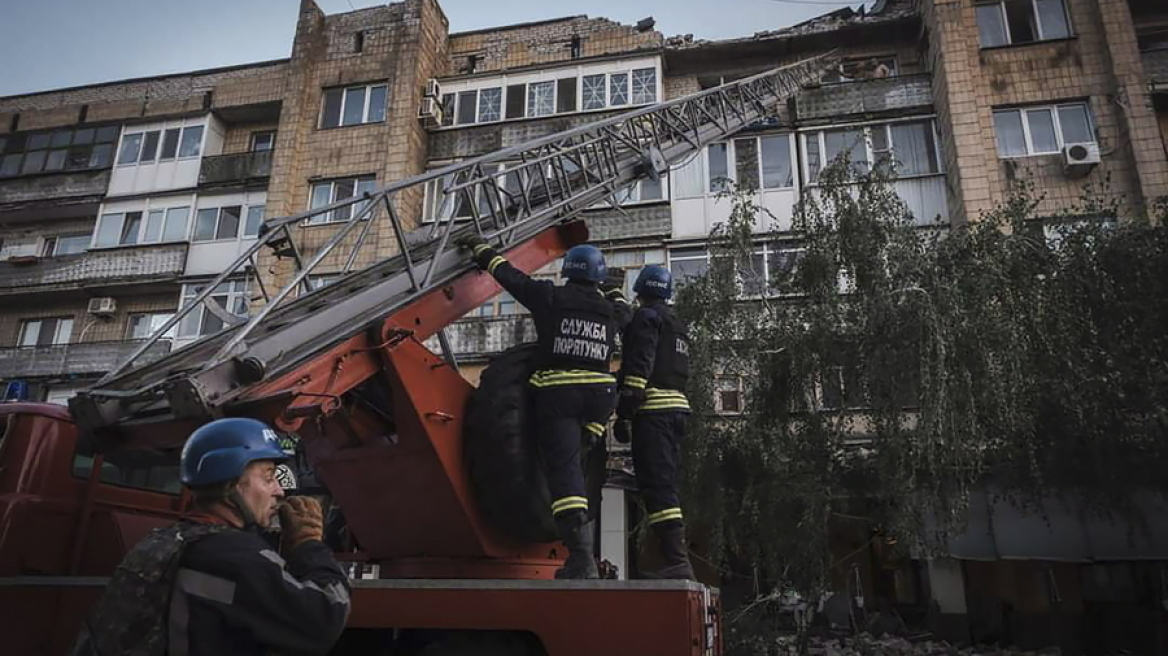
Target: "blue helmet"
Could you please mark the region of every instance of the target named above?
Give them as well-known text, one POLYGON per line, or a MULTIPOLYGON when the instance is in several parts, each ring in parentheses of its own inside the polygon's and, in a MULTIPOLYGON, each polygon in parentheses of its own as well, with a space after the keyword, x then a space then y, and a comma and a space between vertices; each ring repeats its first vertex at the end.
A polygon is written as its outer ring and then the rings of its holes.
POLYGON ((645 266, 639 274, 634 284, 633 290, 636 294, 666 300, 672 296, 672 275, 668 268, 655 264, 645 266))
POLYGON ((181 453, 180 468, 182 483, 193 488, 231 482, 240 477, 250 463, 259 460, 285 461, 288 457, 280 447, 276 432, 264 422, 248 418, 225 418, 212 421, 195 430, 188 439, 181 453))
POLYGON ((594 246, 585 244, 572 247, 565 255, 561 272, 564 277, 570 280, 582 280, 596 282, 602 282, 608 274, 604 257, 600 250, 594 246))

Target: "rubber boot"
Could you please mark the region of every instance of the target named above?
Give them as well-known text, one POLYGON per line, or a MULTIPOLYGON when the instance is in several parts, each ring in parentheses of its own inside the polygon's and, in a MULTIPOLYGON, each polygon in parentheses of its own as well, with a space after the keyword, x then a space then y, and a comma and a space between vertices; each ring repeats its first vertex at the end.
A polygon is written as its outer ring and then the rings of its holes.
POLYGON ((685 579, 694 580, 695 576, 688 555, 688 547, 685 534, 685 525, 678 522, 667 522, 653 526, 658 537, 662 554, 664 558, 663 565, 660 569, 650 575, 650 578, 661 579, 685 579))
POLYGON ((557 515, 556 522, 559 533, 569 553, 563 567, 556 570, 555 579, 599 579, 598 569, 593 553, 594 542, 593 533, 593 524, 581 510, 557 515))

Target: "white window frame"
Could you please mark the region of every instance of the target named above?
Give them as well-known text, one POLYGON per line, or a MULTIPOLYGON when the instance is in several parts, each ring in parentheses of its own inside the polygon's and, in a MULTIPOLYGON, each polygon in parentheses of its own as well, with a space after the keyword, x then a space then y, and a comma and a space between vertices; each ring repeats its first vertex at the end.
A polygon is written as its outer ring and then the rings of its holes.
MULTIPOLYGON (((128 315, 126 327, 126 339, 131 341, 148 339, 163 325, 174 316, 175 311, 163 311, 159 312, 136 312, 128 315), (149 322, 146 334, 142 336, 134 336, 135 321, 145 319, 149 322)), ((168 339, 173 339, 176 335, 178 326, 176 322, 162 337, 168 339)))
POLYGON ((89 247, 92 240, 92 233, 68 233, 59 235, 53 237, 54 241, 53 248, 51 255, 56 256, 76 254, 84 253, 89 247), (77 243, 84 243, 83 247, 79 250, 68 252, 62 252, 62 240, 77 240, 77 243))
POLYGON ((975 5, 975 12, 978 7, 987 6, 997 6, 1006 37, 1006 43, 988 46, 980 43, 980 23, 977 23, 975 14, 975 24, 979 31, 979 47, 984 48, 990 48, 1007 47, 1070 38, 1076 35, 1072 21, 1070 9, 1066 0, 1060 0, 1067 25, 1067 34, 1063 36, 1048 37, 1044 34, 1045 30, 1041 15, 1038 11, 1037 0, 1025 0, 1029 4, 1031 13, 1038 31, 1037 37, 1034 41, 1016 42, 1012 33, 1006 9, 1007 0, 977 1, 975 5))
POLYGON ((277 130, 263 130, 251 133, 249 152, 266 152, 274 149, 277 130), (269 142, 267 148, 256 148, 260 138, 267 138, 269 142))
POLYGON ((388 118, 390 98, 388 81, 372 83, 333 87, 329 87, 322 90, 319 112, 319 117, 317 125, 318 129, 332 129, 385 122, 388 118), (345 123, 344 120, 347 101, 349 91, 362 88, 365 90, 363 98, 362 119, 359 123, 345 123), (325 112, 328 93, 339 90, 341 95, 341 103, 338 118, 338 124, 334 126, 325 126, 325 112), (386 89, 384 114, 383 118, 376 121, 370 120, 371 89, 382 87, 386 89))
POLYGON ((1096 122, 1089 102, 1085 101, 1072 102, 1043 105, 1029 105, 996 109, 993 110, 995 137, 995 147, 998 152, 999 159, 1018 159, 1028 157, 1057 155, 1070 143, 1097 143, 1096 134, 1096 122), (1027 152, 1023 154, 1009 155, 1003 154, 997 142, 997 135, 996 115, 1011 112, 1021 112, 1021 122, 1027 152), (1029 112, 1049 111, 1051 114, 1057 145, 1056 151, 1038 151, 1034 148, 1030 125, 1029 112), (1088 130, 1092 140, 1088 142, 1066 142, 1063 131, 1059 109, 1068 107, 1083 107, 1086 111, 1088 130))
POLYGON ((49 346, 58 346, 70 344, 74 325, 74 318, 70 316, 58 316, 21 320, 18 344, 21 348, 33 348, 49 346), (47 321, 54 321, 52 341, 48 344, 39 344, 41 331, 47 321), (35 326, 35 334, 30 335, 30 330, 35 326), (28 343, 31 336, 31 343, 28 343))
MULTIPOLYGON (((352 181, 354 185, 354 195, 346 198, 359 198, 365 190, 371 191, 376 188, 376 177, 375 174, 352 176, 311 181, 309 187, 308 210, 317 209, 312 206, 314 191, 317 186, 326 184, 330 185, 329 201, 325 206, 341 200, 336 197, 338 183, 352 181)), ((348 217, 337 219, 332 211, 325 214, 317 214, 303 220, 303 225, 324 225, 348 221, 348 217)), ((358 212, 364 207, 359 207, 359 203, 355 203, 350 206, 350 218, 353 212, 358 212)))
POLYGON ((139 209, 109 212, 102 212, 95 223, 90 249, 105 249, 135 247, 145 245, 175 243, 181 243, 189 240, 193 228, 192 213, 192 204, 188 201, 184 204, 158 207, 148 206, 139 209), (111 219, 106 217, 118 217, 119 225, 118 234, 122 235, 126 214, 137 213, 141 215, 136 240, 132 243, 121 243, 119 238, 119 242, 115 244, 99 244, 98 239, 104 222, 111 219), (174 239, 164 239, 165 227, 170 218, 171 211, 186 208, 185 228, 181 237, 174 239), (146 240, 150 214, 157 211, 163 211, 163 223, 158 240, 146 240))
MULTIPOLYGON (((227 287, 222 291, 213 293, 207 297, 206 301, 213 302, 216 296, 226 296, 226 305, 224 309, 233 314, 232 308, 236 307, 238 301, 242 300, 244 309, 246 314, 248 307, 249 285, 246 279, 235 278, 224 281, 219 287, 227 287)), ((206 315, 210 311, 201 303, 188 313, 177 324, 177 335, 181 338, 199 338, 211 333, 203 333, 202 328, 206 315), (192 317, 197 317, 198 329, 194 334, 187 330, 192 317)), ((185 308, 200 292, 201 287, 211 283, 208 281, 184 284, 180 294, 180 308, 185 308)))
MULTIPOLYGON (((891 127, 900 124, 929 122, 932 131, 933 155, 938 171, 934 173, 895 174, 898 179, 912 179, 945 175, 944 161, 941 151, 941 144, 935 115, 908 117, 895 120, 823 126, 800 131, 799 136, 802 141, 801 158, 801 173, 805 184, 809 186, 819 185, 819 175, 830 162, 826 154, 826 144, 825 133, 843 130, 861 130, 863 134, 864 165, 868 171, 876 164, 876 151, 873 146, 872 129, 885 129, 888 149, 892 155, 893 171, 896 167, 896 145, 893 141, 891 127), (811 158, 807 156, 807 141, 814 138, 818 149, 818 168, 813 175, 811 158)), ((852 159, 853 164, 859 163, 857 159, 852 159)), ((852 153, 858 153, 857 147, 852 153)))
POLYGON ((197 159, 203 154, 208 131, 205 123, 171 126, 162 126, 155 129, 131 131, 124 131, 117 143, 117 148, 113 157, 114 167, 119 168, 128 168, 134 166, 152 166, 164 162, 197 159), (121 162, 122 151, 127 138, 141 135, 142 139, 138 146, 134 161, 125 163, 121 162), (196 153, 188 155, 182 155, 182 148, 186 131, 196 129, 201 130, 196 153), (141 161, 143 147, 148 133, 159 133, 154 160, 141 161), (163 157, 162 153, 166 133, 172 130, 179 130, 179 136, 174 157, 163 157))
POLYGON ((744 377, 739 375, 716 374, 714 384, 714 408, 715 414, 726 416, 736 416, 744 414, 746 410, 746 387, 744 377), (732 392, 737 394, 739 408, 732 410, 727 410, 724 405, 722 396, 723 392, 732 392), (724 386, 725 382, 730 384, 724 386))
POLYGON ((585 64, 576 66, 573 76, 571 68, 563 67, 536 72, 499 75, 466 81, 460 80, 448 82, 439 101, 444 108, 449 107, 449 117, 445 117, 441 129, 464 127, 472 125, 592 112, 607 111, 617 108, 629 108, 648 105, 662 101, 664 93, 663 79, 660 61, 642 59, 634 61, 614 63, 585 64), (552 82, 551 113, 532 115, 528 102, 531 84, 552 82), (632 75, 647 70, 652 71, 654 95, 653 100, 641 103, 633 103, 632 75), (604 76, 604 106, 584 109, 584 77, 604 76), (498 88, 500 96, 498 119, 486 121, 480 120, 482 90, 498 88), (576 105, 574 110, 559 112, 559 80, 574 78, 576 89, 576 105), (523 86, 523 116, 506 118, 510 86, 523 86), (475 91, 474 121, 462 122, 457 120, 463 100, 460 94, 475 91), (625 75, 625 103, 612 105, 612 75, 625 75))
POLYGON ((737 185, 738 181, 736 141, 753 139, 756 144, 756 164, 759 182, 758 193, 779 192, 788 192, 797 189, 799 185, 797 170, 798 155, 794 146, 795 133, 789 131, 758 134, 750 134, 712 143, 701 150, 702 193, 696 196, 686 195, 678 198, 715 198, 720 192, 711 189, 713 181, 711 170, 712 159, 709 154, 711 146, 725 145, 727 157, 727 179, 737 185), (788 148, 788 162, 791 167, 791 184, 787 186, 766 187, 762 166, 762 140, 780 138, 785 140, 788 148))

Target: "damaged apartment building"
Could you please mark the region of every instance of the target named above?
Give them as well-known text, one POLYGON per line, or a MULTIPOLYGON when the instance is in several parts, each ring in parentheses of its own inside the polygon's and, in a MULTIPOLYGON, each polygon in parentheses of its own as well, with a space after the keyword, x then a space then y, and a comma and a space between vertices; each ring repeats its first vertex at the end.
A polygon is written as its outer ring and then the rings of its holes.
MULTIPOLYGON (((115 367, 253 242, 264 219, 292 215, 455 162, 835 49, 840 66, 760 123, 678 165, 659 181, 642 181, 586 214, 592 238, 631 282, 644 264, 666 264, 681 281, 707 267, 706 238, 729 214, 731 201, 717 196, 730 183, 751 188, 777 223, 759 226, 754 283, 761 294, 771 273, 798 261, 800 244, 790 230, 795 203, 816 185, 821 168, 843 150, 867 166, 892 163, 896 189, 921 227, 942 228, 976 220, 1004 197, 1012 180, 1030 179, 1045 196, 1039 212, 1053 216, 1075 205, 1085 184, 1101 184, 1136 211, 1168 196, 1168 6, 1161 0, 882 0, 739 38, 713 41, 662 35, 651 18, 631 26, 583 15, 453 34, 436 0, 405 0, 333 16, 303 0, 288 59, 0 97, 0 386, 6 398, 61 402, 115 367)), ((1068 517, 1055 538, 1032 519, 985 512, 988 541, 971 538, 954 547, 953 558, 890 564, 845 530, 836 540, 860 580, 859 593, 918 614, 951 639, 995 639, 1089 651, 1096 642, 1128 641, 1143 654, 1160 639, 1144 622, 1111 618, 1156 616, 1168 579, 1157 561, 1168 561, 1168 533, 1137 548, 1061 538, 1093 531, 1068 517)), ((161 356, 254 311, 280 267, 260 260, 247 276, 227 281, 145 353, 144 360, 161 356)), ((454 354, 472 382, 492 356, 535 333, 516 301, 504 292, 447 330, 454 354)), ((408 225, 470 218, 469 203, 440 203, 442 179, 401 205, 408 225)), ((311 253, 349 213, 343 209, 294 228, 300 246, 311 253)), ((602 549, 624 572, 629 568, 623 515, 604 523, 602 549)), ((730 415, 743 409, 740 381, 719 380, 715 408, 730 415)), ((345 262, 327 262, 310 283, 327 286, 339 278, 345 262)), ((391 231, 373 228, 373 238, 386 255, 395 248, 391 231)), ((818 398, 826 406, 847 395, 824 388, 818 398)), ((538 274, 555 278, 554 263, 538 274)))

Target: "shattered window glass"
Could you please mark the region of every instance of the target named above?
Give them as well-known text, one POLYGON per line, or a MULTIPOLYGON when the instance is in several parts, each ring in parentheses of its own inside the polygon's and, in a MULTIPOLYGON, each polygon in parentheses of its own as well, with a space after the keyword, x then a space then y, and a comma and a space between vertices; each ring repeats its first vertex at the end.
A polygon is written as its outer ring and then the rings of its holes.
POLYGON ((588 75, 583 77, 582 86, 583 99, 582 110, 590 110, 601 109, 606 106, 606 75, 600 74, 598 75, 588 75))
POLYGON ((632 100, 633 104, 644 104, 656 102, 657 98, 656 85, 656 70, 651 68, 646 69, 640 69, 632 71, 632 100))
POLYGON ((528 85, 527 105, 527 114, 529 117, 550 115, 555 113, 555 105, 554 101, 555 91, 555 81, 547 81, 543 82, 533 83, 528 85))

